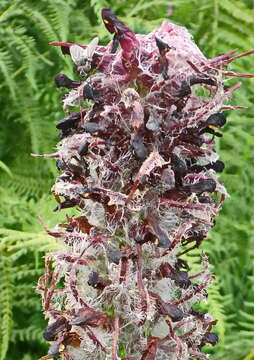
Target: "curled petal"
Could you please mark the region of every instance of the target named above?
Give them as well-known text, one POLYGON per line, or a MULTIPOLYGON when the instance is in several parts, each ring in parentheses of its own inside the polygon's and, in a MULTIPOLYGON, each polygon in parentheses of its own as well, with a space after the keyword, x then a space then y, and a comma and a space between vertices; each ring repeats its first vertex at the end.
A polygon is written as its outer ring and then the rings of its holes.
POLYGON ((111 10, 107 8, 103 8, 105 9, 102 9, 102 18, 105 25, 107 29, 110 33, 112 33, 116 34, 116 38, 119 42, 121 46, 124 51, 128 52, 132 51, 137 44, 138 42, 135 35, 123 22, 119 20, 111 10))

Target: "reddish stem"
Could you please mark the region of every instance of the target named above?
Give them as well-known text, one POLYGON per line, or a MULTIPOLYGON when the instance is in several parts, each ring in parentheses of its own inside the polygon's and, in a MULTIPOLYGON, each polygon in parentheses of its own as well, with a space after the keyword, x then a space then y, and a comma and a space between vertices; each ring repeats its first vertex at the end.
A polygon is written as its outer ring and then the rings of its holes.
POLYGON ((119 284, 123 283, 124 281, 125 283, 127 270, 128 264, 128 259, 127 257, 123 257, 120 259, 120 263, 119 280, 119 284))
POLYGON ((189 300, 196 295, 196 294, 201 293, 202 290, 206 288, 208 284, 212 277, 212 275, 211 274, 207 274, 204 279, 203 282, 196 287, 193 292, 190 293, 177 300, 173 301, 170 302, 171 305, 178 305, 183 303, 189 300))
POLYGON ((142 275, 143 270, 142 261, 142 245, 138 244, 137 245, 137 258, 136 262, 137 266, 137 283, 140 295, 140 299, 142 311, 143 311, 144 317, 139 323, 138 325, 140 326, 144 324, 146 320, 147 314, 146 314, 148 306, 147 297, 148 294, 146 289, 145 288, 142 275))
POLYGON ((117 314, 114 319, 114 333, 113 337, 112 352, 112 360, 116 360, 118 359, 117 354, 117 345, 120 332, 119 321, 119 315, 117 314))

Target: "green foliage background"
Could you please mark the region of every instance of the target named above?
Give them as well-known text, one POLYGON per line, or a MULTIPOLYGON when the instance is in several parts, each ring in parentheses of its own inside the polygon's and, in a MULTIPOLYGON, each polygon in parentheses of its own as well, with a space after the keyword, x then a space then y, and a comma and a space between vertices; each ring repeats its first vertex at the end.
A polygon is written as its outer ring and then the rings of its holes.
MULTIPOLYGON (((45 234, 38 220, 38 214, 44 217, 48 227, 52 227, 66 215, 51 212, 56 203, 51 199, 50 188, 57 173, 53 160, 32 159, 29 153, 53 153, 57 137, 55 124, 63 115, 60 102, 60 92, 56 90, 53 79, 56 73, 63 72, 72 77, 72 66, 69 60, 64 58, 58 49, 47 46, 53 40, 87 43, 95 34, 99 35, 101 43, 108 41, 109 37, 100 20, 101 7, 109 7, 136 32, 147 33, 167 18, 168 4, 174 6, 170 20, 187 27, 202 50, 209 58, 235 48, 239 53, 254 48, 254 7, 253 0, 61 0, 20 1, 0 0, 0 105, 1 111, 0 132, 0 194, 1 198, 0 221, 0 360, 30 360, 38 358, 46 353, 47 346, 42 337, 42 330, 45 325, 40 305, 40 300, 35 291, 37 279, 43 272, 43 253, 57 249, 57 244, 45 234)), ((218 150, 227 167, 221 179, 226 184, 231 197, 227 202, 209 238, 203 245, 203 249, 208 253, 216 279, 209 290, 208 309, 218 321, 216 330, 220 337, 220 344, 211 350, 213 360, 254 360, 254 220, 253 214, 254 184, 253 160, 254 148, 254 80, 246 79, 231 103, 248 106, 249 110, 236 110, 228 115, 228 122, 223 131, 224 136, 217 144, 218 150)), ((245 59, 240 59, 232 67, 235 71, 254 73, 253 55, 245 59)), ((189 260, 194 269, 199 259, 194 254, 189 260)), ((229 85, 237 82, 229 80, 229 85)))

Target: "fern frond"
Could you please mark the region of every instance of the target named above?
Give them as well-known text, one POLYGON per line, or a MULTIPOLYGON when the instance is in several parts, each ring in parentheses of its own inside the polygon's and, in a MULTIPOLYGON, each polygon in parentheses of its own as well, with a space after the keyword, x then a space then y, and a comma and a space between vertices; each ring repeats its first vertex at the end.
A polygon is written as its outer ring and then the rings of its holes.
POLYGON ((14 67, 11 55, 7 50, 1 50, 0 53, 0 69, 5 81, 5 85, 7 85, 10 91, 10 94, 13 100, 15 100, 16 94, 16 85, 13 80, 12 77, 14 67))
POLYGON ((24 96, 20 97, 20 107, 23 119, 25 119, 30 134, 31 148, 32 152, 39 153, 40 151, 39 141, 40 135, 40 129, 38 125, 38 121, 37 114, 38 116, 37 108, 34 101, 34 96, 33 98, 31 93, 30 96, 24 96))
POLYGON ((101 18, 101 9, 104 8, 108 8, 109 6, 109 2, 106 0, 90 0, 90 5, 93 9, 96 15, 98 20, 101 18))
POLYGON ((240 34, 240 35, 244 36, 247 41, 245 44, 244 48, 248 48, 248 41, 253 47, 254 43, 253 39, 250 35, 247 40, 246 37, 246 33, 251 34, 253 34, 254 30, 253 31, 253 26, 247 23, 243 23, 240 21, 236 21, 232 19, 232 14, 227 14, 229 13, 222 11, 220 17, 220 26, 227 27, 231 33, 231 37, 233 37, 234 38, 236 34, 240 34))
POLYGON ((251 42, 239 33, 238 34, 225 28, 221 28, 218 34, 218 40, 222 41, 225 44, 230 45, 231 48, 233 48, 237 47, 242 49, 246 48, 246 46, 250 48, 253 47, 253 43, 251 42))
POLYGON ((4 360, 7 352, 12 330, 13 322, 12 306, 14 290, 13 280, 12 273, 13 269, 12 269, 10 260, 7 255, 6 257, 3 252, 1 252, 0 263, 0 276, 1 280, 0 285, 0 291, 1 295, 0 298, 0 316, 1 320, 0 329, 0 336, 1 340, 0 345, 0 360, 4 360))
MULTIPOLYGON (((24 196, 27 198, 31 196, 35 196, 38 197, 46 187, 44 182, 43 184, 43 179, 38 181, 28 173, 26 174, 14 174, 12 178, 11 179, 5 178, 7 184, 15 191, 17 196, 24 196)), ((47 184, 50 185, 50 181, 46 181, 47 184)), ((40 174, 38 171, 38 175, 40 174)))
POLYGON ((36 233, 19 231, 2 228, 0 228, 0 236, 3 236, 0 246, 0 252, 4 247, 8 245, 8 251, 10 254, 22 250, 26 249, 30 251, 38 251, 42 252, 47 251, 53 251, 59 249, 59 246, 55 240, 51 237, 47 235, 43 232, 36 233))
POLYGON ((65 41, 68 39, 70 22, 69 17, 71 12, 71 8, 68 2, 67 2, 63 0, 57 0, 59 1, 50 2, 48 3, 48 7, 49 11, 48 16, 51 20, 51 22, 56 30, 58 34, 57 40, 61 41, 65 41))
MULTIPOLYGON (((19 306, 17 309, 17 311, 21 308, 23 309, 22 312, 24 314, 30 315, 32 310, 35 313, 41 314, 41 303, 37 297, 36 299, 33 293, 31 293, 30 297, 27 292, 23 297, 19 296, 15 296, 14 299, 14 300, 18 302, 19 306)), ((33 287, 33 292, 35 292, 36 285, 34 280, 33 287)), ((11 341, 13 341, 13 337, 15 337, 15 332, 12 337, 11 341)), ((19 288, 19 286, 17 286, 17 291, 19 288)), ((30 288, 31 286, 33 284, 30 284, 30 288)), ((15 331, 15 329, 12 330, 15 331)))
POLYGON ((250 309, 249 308, 245 303, 243 310, 240 309, 238 313, 240 319, 238 322, 238 323, 242 328, 245 333, 245 330, 250 332, 250 335, 247 335, 248 339, 250 337, 253 332, 254 334, 254 311, 250 309))
POLYGON ((36 277, 38 278, 42 273, 42 269, 29 269, 27 265, 27 264, 25 265, 17 266, 16 269, 16 271, 13 277, 14 280, 20 280, 27 277, 36 277))
POLYGON ((43 13, 43 11, 40 11, 36 9, 36 7, 27 6, 24 2, 21 6, 21 7, 25 15, 34 22, 46 37, 48 41, 49 42, 53 41, 57 39, 58 39, 57 33, 48 19, 48 16, 43 13))
POLYGON ((220 2, 220 6, 226 10, 229 14, 235 18, 235 21, 243 22, 248 24, 253 25, 254 17, 253 12, 250 12, 243 2, 234 0, 228 1, 229 0, 224 0, 220 2))
POLYGON ((208 289, 208 305, 209 311, 212 315, 214 319, 218 320, 218 321, 215 328, 218 333, 220 341, 221 346, 224 346, 225 340, 226 325, 227 319, 225 313, 225 308, 224 304, 225 300, 225 296, 221 293, 220 285, 217 279, 212 282, 212 283, 208 289))
POLYGON ((20 12, 17 9, 17 2, 9 6, 8 5, 7 1, 5 5, 3 1, 2 3, 1 8, 0 22, 3 22, 7 20, 11 16, 16 15, 20 12), (6 4, 9 7, 5 8, 5 6, 6 4))
POLYGON ((128 17, 131 17, 137 14, 142 11, 146 10, 159 6, 165 6, 165 10, 166 10, 166 6, 168 6, 168 1, 166 0, 153 0, 148 2, 144 0, 143 0, 136 3, 130 12, 128 12, 128 17))
POLYGON ((13 334, 12 341, 16 341, 29 342, 35 341, 39 343, 40 344, 45 344, 45 342, 42 337, 42 329, 39 328, 32 324, 32 325, 29 326, 25 328, 14 330, 13 329, 13 334))
POLYGON ((8 39, 12 41, 12 45, 19 51, 22 59, 22 67, 29 84, 33 90, 37 90, 38 88, 36 81, 36 73, 38 65, 37 58, 35 52, 36 46, 35 39, 29 36, 25 35, 25 27, 18 27, 13 31, 8 31, 8 39), (18 36, 15 34, 18 33, 18 36))

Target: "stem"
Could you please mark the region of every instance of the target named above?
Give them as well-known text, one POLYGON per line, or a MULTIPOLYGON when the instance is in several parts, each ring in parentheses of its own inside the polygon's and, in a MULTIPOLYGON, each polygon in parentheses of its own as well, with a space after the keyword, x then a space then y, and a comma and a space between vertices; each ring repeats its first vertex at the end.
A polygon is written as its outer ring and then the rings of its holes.
POLYGON ((117 354, 117 345, 120 332, 119 321, 119 315, 117 314, 114 319, 114 332, 112 346, 112 360, 116 360, 118 359, 117 354))
POLYGON ((143 318, 139 323, 138 325, 140 326, 144 324, 146 320, 147 314, 148 305, 147 296, 149 297, 147 290, 145 288, 143 280, 143 277, 142 272, 143 274, 142 260, 141 255, 142 257, 142 245, 138 244, 136 245, 137 251, 137 258, 136 262, 137 264, 137 283, 140 296, 140 301, 143 314, 143 318))

